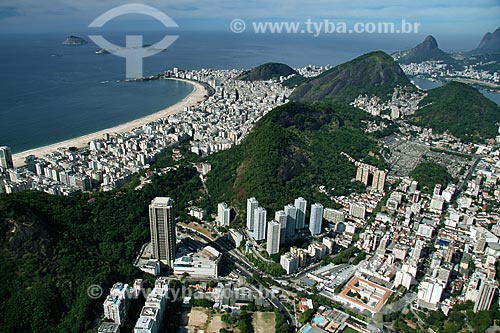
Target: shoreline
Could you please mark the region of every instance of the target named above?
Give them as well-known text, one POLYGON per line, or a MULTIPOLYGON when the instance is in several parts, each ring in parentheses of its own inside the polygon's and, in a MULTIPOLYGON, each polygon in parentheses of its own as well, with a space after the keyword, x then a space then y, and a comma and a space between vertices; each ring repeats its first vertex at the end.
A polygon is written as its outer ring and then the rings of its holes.
POLYGON ((443 77, 439 79, 423 76, 425 75, 415 75, 417 76, 408 77, 410 80, 416 78, 424 80, 428 80, 434 82, 439 82, 445 84, 446 82, 455 81, 471 85, 477 89, 487 91, 493 93, 500 93, 500 85, 490 82, 473 79, 458 77, 443 77))
POLYGON ((192 92, 179 102, 173 105, 151 114, 116 126, 67 140, 14 154, 12 156, 15 168, 25 165, 25 158, 30 155, 41 157, 55 151, 59 148, 64 148, 75 147, 80 149, 87 147, 89 142, 94 139, 101 138, 107 133, 122 133, 129 132, 136 128, 143 126, 143 125, 171 115, 183 112, 185 107, 196 105, 204 100, 207 92, 203 85, 195 81, 177 78, 169 78, 167 79, 182 81, 191 84, 194 88, 192 92))

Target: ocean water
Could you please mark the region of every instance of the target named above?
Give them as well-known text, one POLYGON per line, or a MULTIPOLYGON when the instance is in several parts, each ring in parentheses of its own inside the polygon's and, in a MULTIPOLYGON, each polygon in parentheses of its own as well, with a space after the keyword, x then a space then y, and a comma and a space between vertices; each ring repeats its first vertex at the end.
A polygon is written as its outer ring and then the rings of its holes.
POLYGON ((156 112, 181 100, 193 90, 193 85, 178 81, 116 82, 124 78, 121 59, 110 55, 95 55, 96 46, 90 44, 74 47, 61 45, 61 38, 49 36, 19 36, 15 39, 8 36, 0 39, 3 46, 0 58, 1 87, 0 92, 0 145, 10 146, 15 153, 57 142, 111 127, 156 112))
MULTIPOLYGON (((97 46, 92 43, 80 46, 65 46, 60 44, 69 34, 86 38, 88 34, 71 32, 58 34, 0 35, 1 50, 0 58, 0 145, 10 146, 14 153, 54 143, 114 126, 155 112, 178 102, 192 91, 192 85, 177 81, 117 82, 125 78, 125 59, 111 55, 96 55, 97 46)), ((281 35, 237 34, 226 32, 192 32, 180 31, 178 40, 165 51, 144 60, 144 75, 154 74, 173 67, 189 69, 211 68, 218 69, 246 69, 268 62, 282 62, 294 66, 338 64, 370 51, 383 50, 389 53, 411 47, 425 37, 420 35, 403 36, 377 35, 328 35, 316 37, 299 35, 281 35)), ((118 45, 124 45, 125 33, 102 33, 105 38, 118 45)), ((164 34, 157 32, 144 33, 144 43, 152 44, 160 40, 164 34)))

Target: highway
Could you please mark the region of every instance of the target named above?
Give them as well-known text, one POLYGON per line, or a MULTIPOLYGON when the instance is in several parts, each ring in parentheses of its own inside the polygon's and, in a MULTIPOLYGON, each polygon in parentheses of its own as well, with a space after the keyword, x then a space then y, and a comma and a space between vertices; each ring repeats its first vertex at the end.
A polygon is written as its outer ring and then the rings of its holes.
MULTIPOLYGON (((247 258, 243 255, 224 237, 220 237, 214 241, 202 233, 197 230, 187 227, 183 224, 182 228, 188 229, 196 234, 201 239, 221 253, 224 260, 231 265, 233 265, 241 272, 240 274, 248 278, 253 278, 254 274, 264 277, 274 279, 265 273, 257 269, 248 262, 247 258)), ((271 290, 262 285, 258 285, 259 289, 253 287, 254 290, 260 293, 264 294, 265 298, 283 314, 289 325, 291 330, 295 331, 294 320, 295 316, 290 313, 290 312, 274 294, 271 290)))
POLYGON ((470 178, 475 170, 481 159, 479 156, 474 162, 463 181, 460 184, 455 192, 454 197, 457 198, 463 192, 465 185, 466 187, 467 182, 470 178))

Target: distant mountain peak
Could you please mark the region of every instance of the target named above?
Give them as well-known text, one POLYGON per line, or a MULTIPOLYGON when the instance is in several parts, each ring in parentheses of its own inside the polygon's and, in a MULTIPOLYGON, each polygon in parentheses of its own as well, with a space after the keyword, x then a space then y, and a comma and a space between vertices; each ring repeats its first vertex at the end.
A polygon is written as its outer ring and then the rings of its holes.
POLYGON ((303 101, 316 101, 328 99, 343 103, 349 103, 353 101, 361 94, 375 95, 384 100, 388 98, 394 92, 394 88, 397 86, 414 88, 400 67, 392 57, 381 51, 375 51, 361 56, 353 60, 335 67, 327 71, 316 77, 311 78, 298 85, 290 97, 292 100, 303 101))
POLYGON ((478 53, 493 52, 500 52, 500 27, 493 32, 494 33, 488 32, 486 33, 481 40, 477 48, 471 52, 478 54, 478 53))
POLYGON ((426 61, 442 61, 448 64, 452 65, 456 65, 456 60, 446 53, 439 48, 437 41, 432 35, 428 35, 422 42, 413 48, 405 51, 401 51, 394 54, 395 58, 402 64, 416 63, 420 63, 426 61))
POLYGON ((282 76, 285 77, 289 76, 293 74, 298 74, 294 69, 289 66, 285 64, 279 63, 266 63, 245 72, 241 74, 238 78, 241 80, 250 81, 254 81, 274 79, 278 79, 282 76))
POLYGON ((433 50, 434 49, 439 49, 437 41, 432 35, 428 35, 422 43, 417 46, 417 48, 420 46, 425 49, 433 50))

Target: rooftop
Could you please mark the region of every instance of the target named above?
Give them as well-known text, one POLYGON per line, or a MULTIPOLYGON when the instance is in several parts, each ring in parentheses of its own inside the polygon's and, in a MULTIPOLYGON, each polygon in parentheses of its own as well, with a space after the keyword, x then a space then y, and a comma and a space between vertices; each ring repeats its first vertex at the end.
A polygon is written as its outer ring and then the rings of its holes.
POLYGON ((150 329, 152 328, 154 324, 154 320, 148 317, 143 317, 141 316, 136 323, 135 328, 138 329, 150 329))
POLYGON ((119 332, 120 329, 118 324, 107 322, 105 322, 101 324, 98 329, 98 333, 114 333, 119 332))
POLYGON ((392 290, 386 288, 373 282, 358 277, 354 277, 339 295, 339 297, 348 303, 359 308, 365 309, 373 313, 379 312, 385 304, 392 293, 392 290), (359 295, 359 299, 349 295, 354 293, 359 295))
POLYGON ((151 203, 152 205, 163 206, 170 206, 174 204, 174 200, 169 197, 157 197, 153 199, 151 203))

